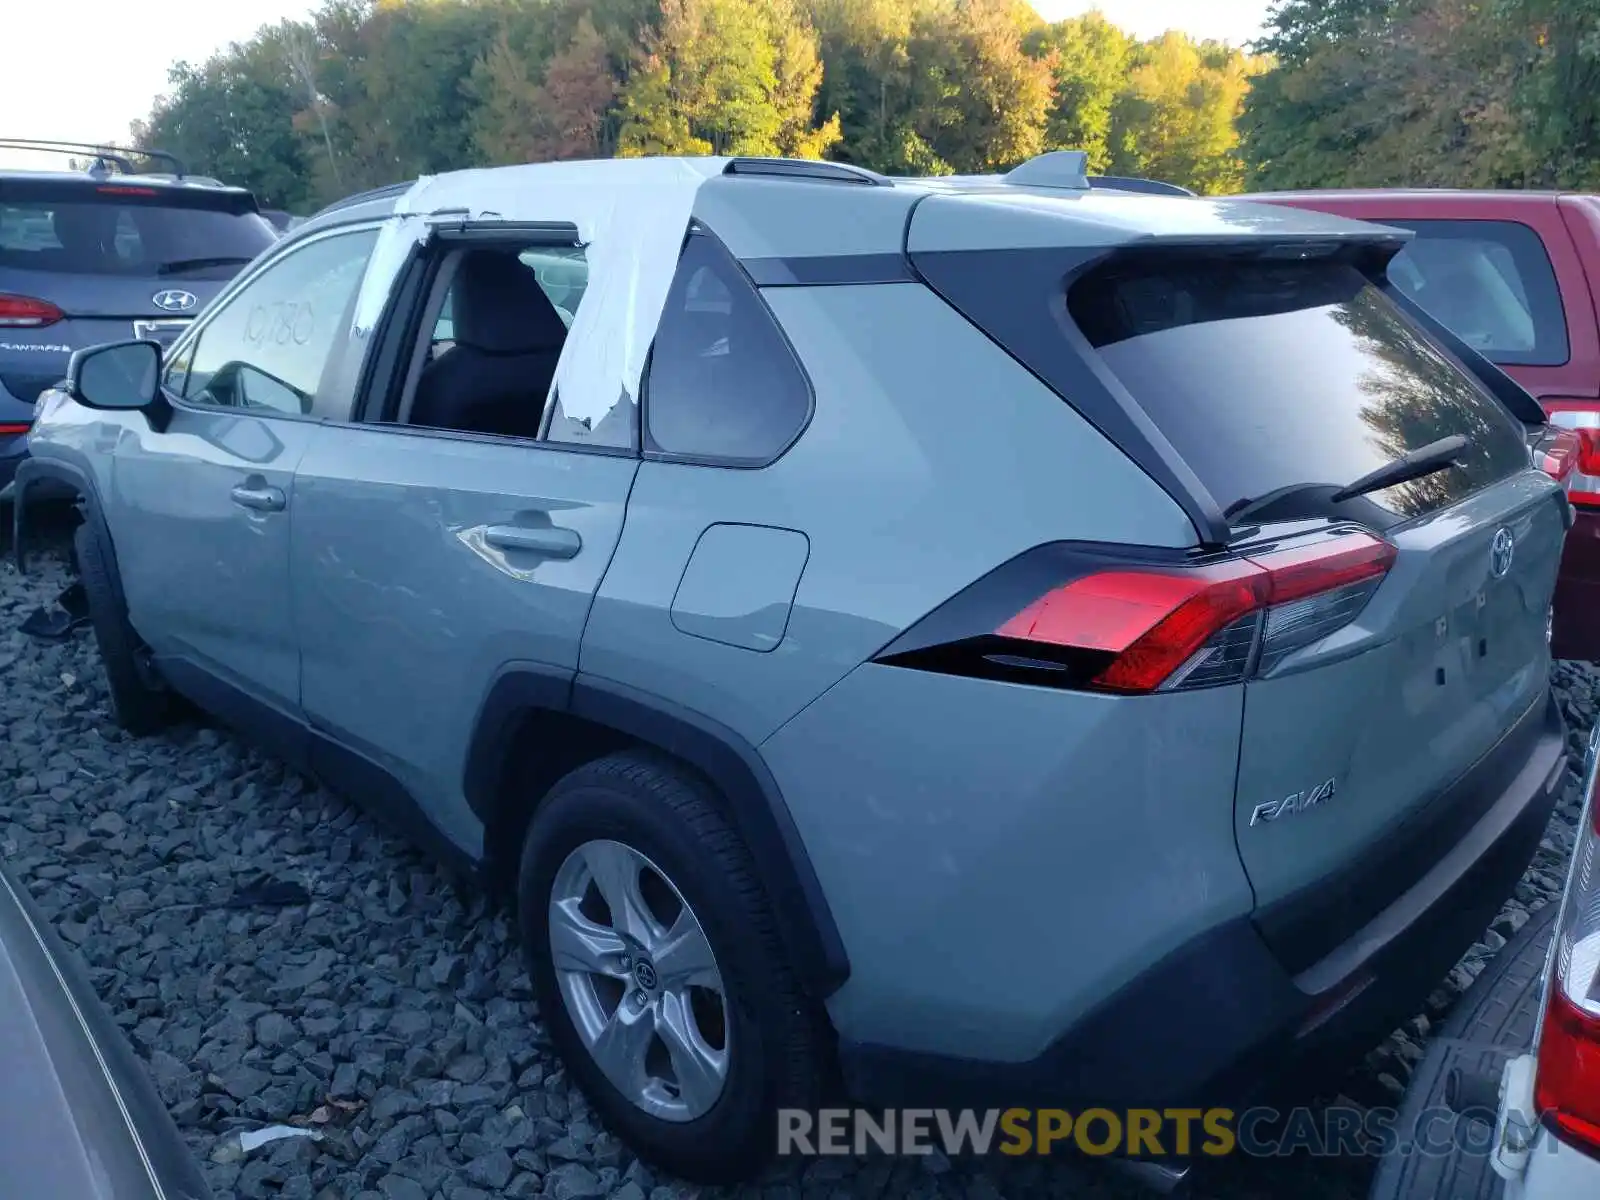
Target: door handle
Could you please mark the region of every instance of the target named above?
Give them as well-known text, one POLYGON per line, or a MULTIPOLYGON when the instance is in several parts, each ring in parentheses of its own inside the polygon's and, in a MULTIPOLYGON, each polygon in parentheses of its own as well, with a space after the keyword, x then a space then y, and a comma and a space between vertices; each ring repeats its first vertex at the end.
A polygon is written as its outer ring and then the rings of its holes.
POLYGON ((500 549, 530 552, 557 559, 572 559, 581 549, 581 539, 576 531, 558 526, 535 527, 512 525, 489 526, 483 533, 486 544, 500 549))
POLYGON ((231 497, 234 502, 244 508, 262 512, 281 512, 286 506, 286 497, 281 489, 265 484, 239 484, 231 489, 231 497))

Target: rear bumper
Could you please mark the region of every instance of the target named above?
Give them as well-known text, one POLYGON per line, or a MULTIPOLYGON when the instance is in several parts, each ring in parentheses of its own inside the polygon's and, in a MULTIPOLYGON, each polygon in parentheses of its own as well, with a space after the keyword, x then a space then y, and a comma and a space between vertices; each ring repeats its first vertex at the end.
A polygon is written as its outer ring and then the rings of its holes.
POLYGON ((1577 506, 1575 522, 1566 539, 1553 603, 1554 611, 1552 653, 1555 657, 1585 660, 1600 660, 1600 510, 1577 506))
POLYGON ((1261 1095, 1290 1067, 1316 1068, 1371 1045, 1416 1009, 1435 984, 1484 931, 1534 855, 1565 781, 1565 728, 1558 707, 1548 694, 1456 787, 1497 790, 1482 817, 1413 886, 1340 946, 1297 974, 1285 968, 1247 917, 1225 922, 1196 937, 1138 977, 1028 1062, 997 1063, 954 1058, 844 1040, 839 1048, 846 1086, 857 1101, 878 1106, 1008 1107, 1013 1105, 1128 1108, 1239 1106, 1261 1095))

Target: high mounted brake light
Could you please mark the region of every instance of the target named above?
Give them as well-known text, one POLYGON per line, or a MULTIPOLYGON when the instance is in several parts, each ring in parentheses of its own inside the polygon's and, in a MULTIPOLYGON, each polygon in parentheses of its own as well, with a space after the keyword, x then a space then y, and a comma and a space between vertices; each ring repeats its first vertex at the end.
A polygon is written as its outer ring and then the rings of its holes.
POLYGON ((65 315, 57 306, 47 301, 32 297, 0 293, 0 328, 41 328, 62 320, 65 315))
POLYGON ((1175 563, 1084 563, 1066 580, 1039 590, 985 630, 975 625, 1040 572, 1041 564, 1024 560, 976 585, 912 629, 877 659, 894 665, 1117 693, 1145 693, 1234 683, 1274 668, 1289 655, 1346 625, 1359 614, 1398 556, 1394 546, 1366 532, 1345 532, 1313 543, 1225 558, 1198 566, 1175 563))
POLYGON ((1584 786, 1586 797, 1551 955, 1547 993, 1538 1044, 1535 1083, 1535 1107, 1555 1135, 1592 1151, 1600 1151, 1600 809, 1597 805, 1596 741, 1592 736, 1586 763, 1584 786))

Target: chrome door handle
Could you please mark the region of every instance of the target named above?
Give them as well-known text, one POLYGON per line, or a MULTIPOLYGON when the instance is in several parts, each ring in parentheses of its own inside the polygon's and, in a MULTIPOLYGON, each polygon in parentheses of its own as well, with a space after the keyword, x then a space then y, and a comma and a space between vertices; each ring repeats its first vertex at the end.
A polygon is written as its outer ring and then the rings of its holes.
POLYGON ((286 497, 281 489, 264 484, 258 485, 241 484, 233 487, 230 494, 233 501, 244 508, 262 512, 281 512, 286 506, 286 497))
POLYGON ((570 559, 577 555, 582 545, 580 536, 573 530, 557 526, 535 527, 511 525, 490 526, 483 532, 486 544, 500 549, 530 552, 557 559, 570 559))

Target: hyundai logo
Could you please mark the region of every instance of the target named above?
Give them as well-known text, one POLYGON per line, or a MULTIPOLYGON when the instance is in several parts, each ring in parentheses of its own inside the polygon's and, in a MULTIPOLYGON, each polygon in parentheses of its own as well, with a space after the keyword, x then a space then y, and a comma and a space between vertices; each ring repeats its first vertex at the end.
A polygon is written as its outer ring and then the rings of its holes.
POLYGON ((1502 527, 1494 535, 1490 553, 1490 568, 1493 578, 1504 578, 1511 568, 1514 554, 1514 537, 1509 529, 1502 527))
POLYGON ((193 293, 179 289, 168 289, 157 293, 151 298, 154 305, 162 310, 172 312, 181 312, 193 309, 198 302, 197 298, 193 293))

